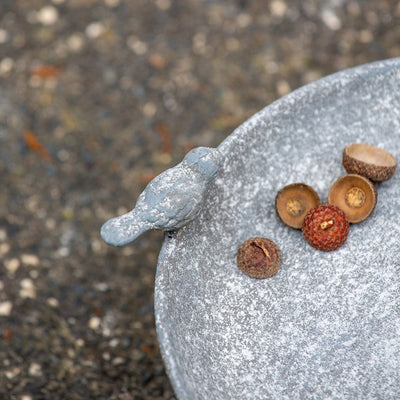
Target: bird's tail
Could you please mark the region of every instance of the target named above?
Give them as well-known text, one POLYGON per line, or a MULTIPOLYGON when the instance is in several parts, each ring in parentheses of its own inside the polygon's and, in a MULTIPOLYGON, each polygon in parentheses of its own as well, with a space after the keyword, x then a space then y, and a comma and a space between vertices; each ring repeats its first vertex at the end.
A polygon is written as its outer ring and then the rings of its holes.
POLYGON ((131 242, 144 232, 152 228, 150 224, 139 217, 135 210, 131 211, 118 217, 113 218, 107 221, 101 228, 101 235, 104 241, 109 244, 115 246, 123 246, 131 242))

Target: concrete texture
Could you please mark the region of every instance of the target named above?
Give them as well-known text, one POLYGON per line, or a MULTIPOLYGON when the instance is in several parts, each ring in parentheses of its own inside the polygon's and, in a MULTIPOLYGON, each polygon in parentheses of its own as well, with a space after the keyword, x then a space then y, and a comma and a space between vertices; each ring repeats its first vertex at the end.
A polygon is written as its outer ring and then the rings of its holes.
POLYGON ((207 399, 394 399, 400 398, 400 312, 399 304, 400 282, 400 228, 398 222, 400 203, 400 176, 397 172, 391 180, 378 185, 379 200, 374 213, 362 223, 352 225, 347 242, 338 250, 327 253, 316 250, 307 244, 300 231, 289 228, 280 221, 274 209, 274 200, 278 190, 289 183, 303 182, 313 187, 325 203, 331 183, 345 173, 341 160, 343 148, 351 142, 365 142, 389 150, 396 158, 400 159, 400 58, 363 66, 333 75, 304 87, 270 105, 243 124, 218 147, 226 159, 209 188, 203 210, 198 219, 165 240, 158 264, 155 302, 158 333, 167 371, 180 400, 207 399), (268 237, 278 244, 282 253, 282 267, 274 277, 263 280, 252 279, 240 271, 236 264, 237 247, 245 240, 255 236, 268 237))

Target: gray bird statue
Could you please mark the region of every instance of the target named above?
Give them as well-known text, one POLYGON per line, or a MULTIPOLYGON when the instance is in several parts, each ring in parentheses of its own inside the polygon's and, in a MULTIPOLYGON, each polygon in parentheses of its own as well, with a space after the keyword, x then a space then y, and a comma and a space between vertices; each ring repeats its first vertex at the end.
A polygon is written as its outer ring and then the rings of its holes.
POLYGON ((116 246, 122 246, 131 242, 144 232, 150 229, 159 229, 165 231, 173 231, 184 226, 194 219, 200 211, 203 203, 203 197, 207 186, 216 173, 222 162, 222 154, 215 148, 198 147, 190 151, 178 165, 165 171, 153 179, 139 196, 135 208, 126 214, 109 220, 101 227, 101 236, 106 243, 116 246))

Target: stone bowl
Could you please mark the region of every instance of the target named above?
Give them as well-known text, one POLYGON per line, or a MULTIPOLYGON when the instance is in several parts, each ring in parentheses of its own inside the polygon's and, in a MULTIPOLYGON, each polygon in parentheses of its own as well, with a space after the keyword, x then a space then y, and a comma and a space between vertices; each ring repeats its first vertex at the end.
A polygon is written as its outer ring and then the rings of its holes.
POLYGON ((301 181, 313 187, 325 203, 331 183, 346 173, 342 165, 342 153, 345 146, 354 142, 363 142, 389 150, 399 161, 400 151, 400 58, 364 65, 329 76, 299 89, 263 109, 235 130, 219 147, 225 161, 210 185, 200 217, 172 235, 167 234, 160 254, 156 277, 155 300, 156 325, 164 361, 175 392, 180 400, 217 399, 400 399, 400 175, 397 170, 392 179, 377 185, 378 203, 372 215, 363 222, 351 225, 349 237, 343 247, 333 252, 320 252, 307 244, 300 231, 285 226, 276 214, 274 203, 277 192, 285 185, 301 181), (236 265, 236 254, 240 243, 253 236, 269 237, 281 248, 282 268, 271 278, 261 280, 248 277, 236 265))

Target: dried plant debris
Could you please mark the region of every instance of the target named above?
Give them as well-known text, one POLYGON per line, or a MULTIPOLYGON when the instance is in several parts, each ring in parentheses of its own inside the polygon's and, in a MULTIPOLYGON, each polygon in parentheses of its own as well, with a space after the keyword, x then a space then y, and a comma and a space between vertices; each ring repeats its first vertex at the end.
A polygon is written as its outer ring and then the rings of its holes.
POLYGON ((355 174, 348 174, 337 179, 331 187, 328 196, 328 203, 339 207, 345 214, 350 223, 357 223, 362 221, 369 217, 375 208, 377 201, 377 191, 373 183, 368 179, 362 176, 355 174))
POLYGON ((354 143, 349 145, 344 149, 343 156, 343 165, 347 172, 361 175, 366 177, 375 182, 381 182, 390 179, 393 175, 396 169, 397 163, 395 157, 389 152, 380 148, 363 143, 354 143))
POLYGON ((267 278, 272 276, 279 270, 281 263, 281 254, 277 245, 272 240, 265 238, 255 237, 245 241, 238 249, 237 258, 237 264, 242 271, 249 276, 255 278, 267 278))
POLYGON ((301 229, 304 218, 308 211, 320 204, 320 198, 316 191, 311 187, 303 183, 293 183, 282 188, 278 193, 276 197, 275 204, 276 210, 281 220, 287 225, 297 229, 301 229))

